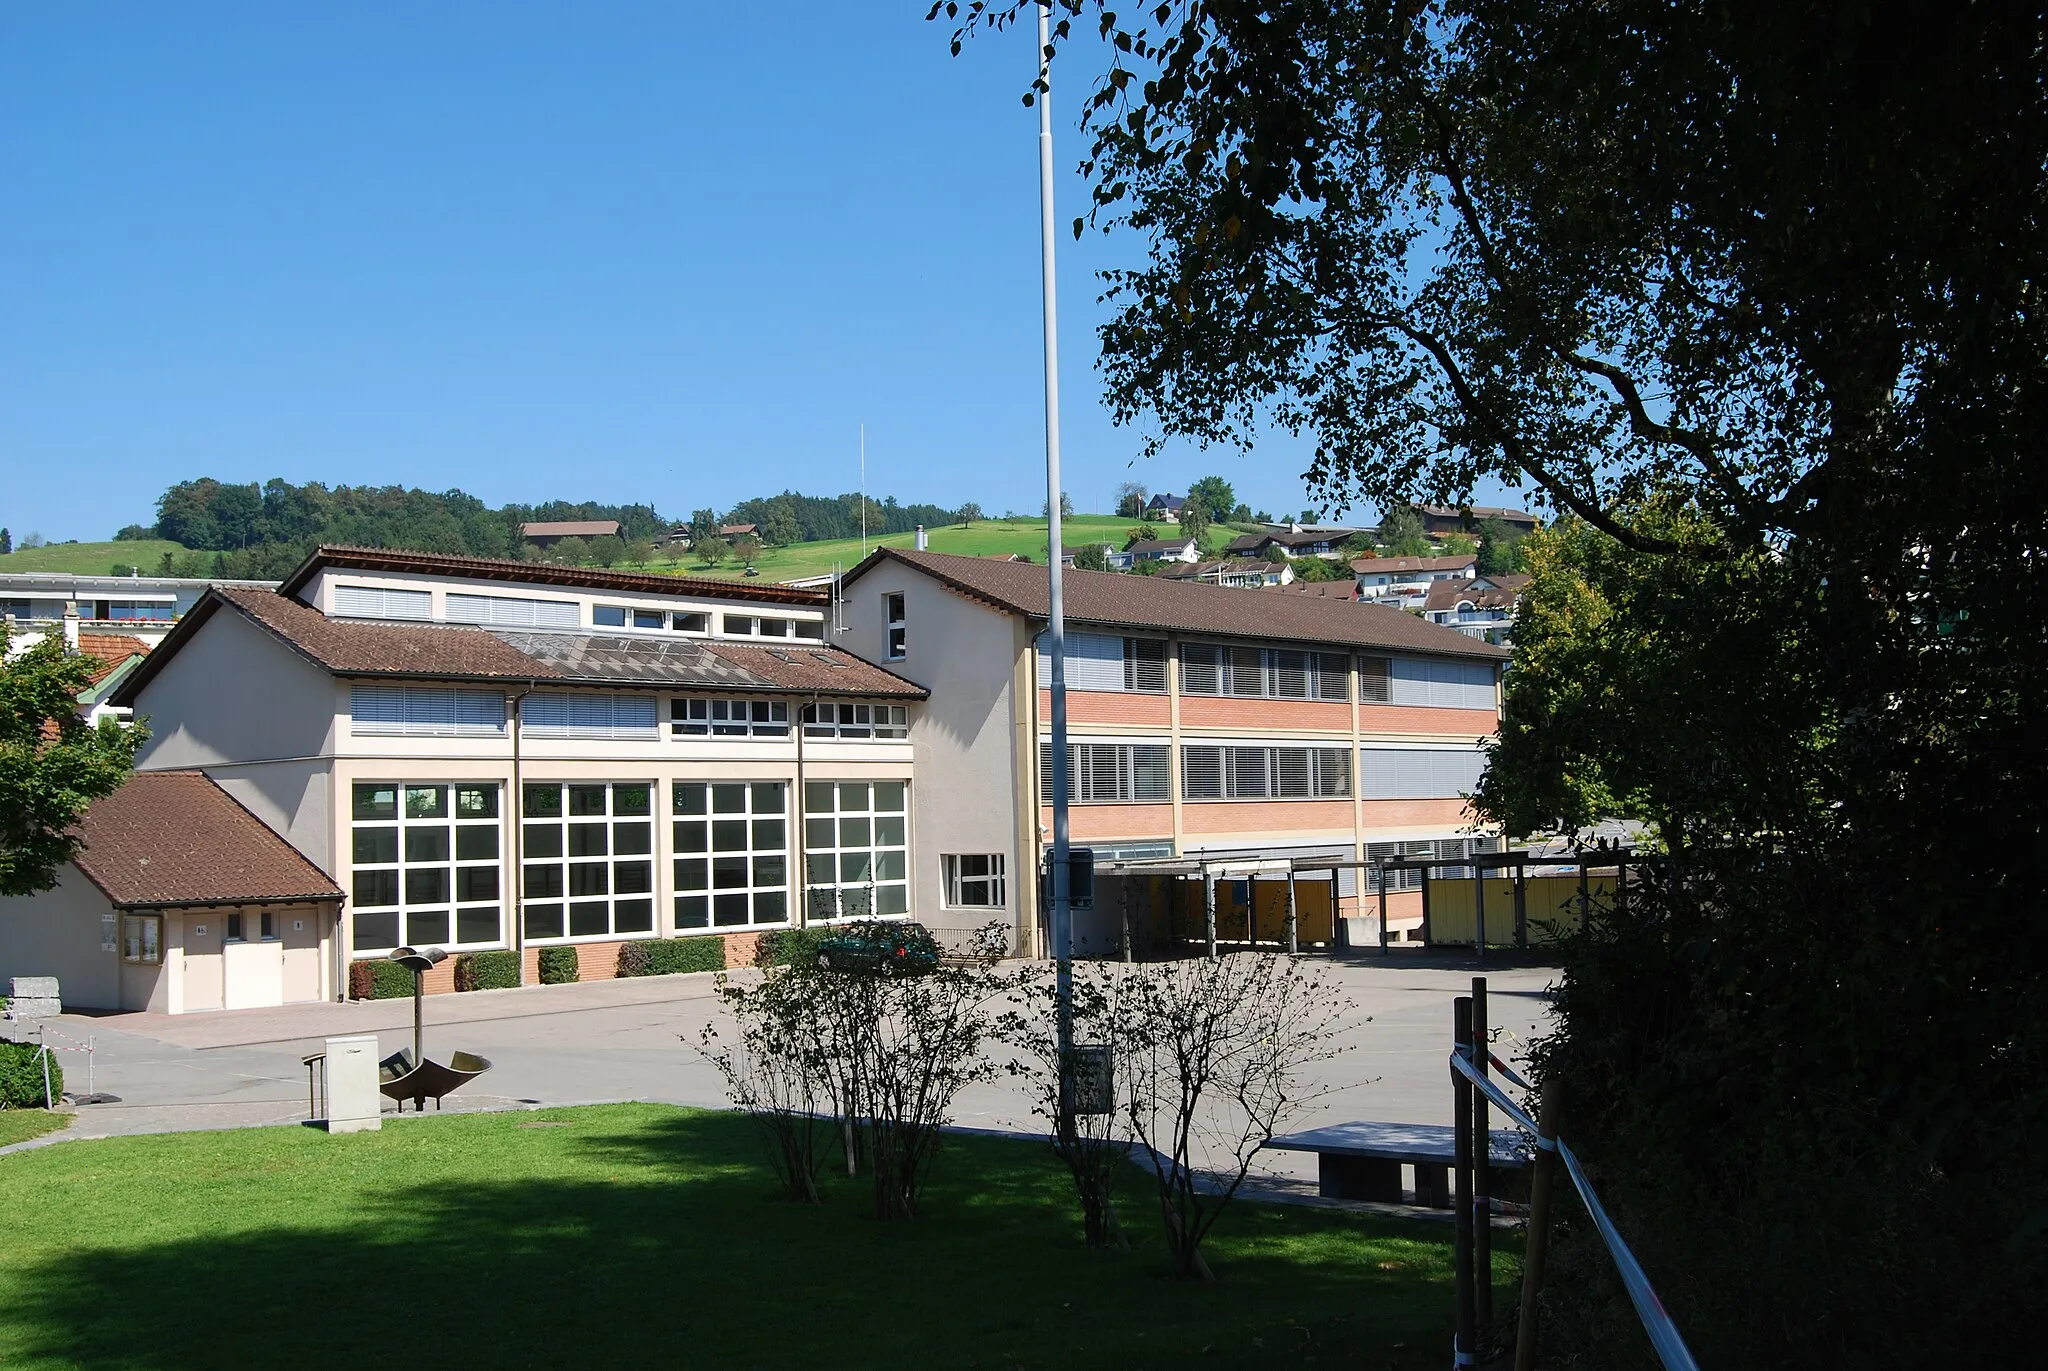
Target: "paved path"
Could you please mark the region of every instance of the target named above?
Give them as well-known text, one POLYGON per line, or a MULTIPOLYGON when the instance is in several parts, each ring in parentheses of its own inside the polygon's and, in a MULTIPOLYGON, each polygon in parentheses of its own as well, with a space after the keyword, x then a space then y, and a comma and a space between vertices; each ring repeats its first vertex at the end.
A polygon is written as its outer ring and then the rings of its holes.
MULTIPOLYGON (((425 1004, 427 1048, 436 1057, 463 1049, 492 1059, 495 1069, 446 1102, 449 1111, 630 1100, 722 1107, 727 1103, 717 1073, 689 1046, 717 1013, 709 973, 429 997, 425 1004)), ((121 1102, 80 1107, 76 1123, 57 1139, 291 1123, 307 1118, 305 1055, 320 1050, 327 1036, 375 1031, 382 1056, 411 1043, 410 1000, 311 1005, 187 1015, 65 1016, 54 1023, 58 1033, 96 1045, 94 1086, 121 1102)), ((1334 963, 1329 972, 1354 1003, 1341 1036, 1354 1049, 1319 1068, 1330 1093, 1287 1126, 1293 1131, 1357 1119, 1448 1124, 1451 1098, 1446 1066, 1452 998, 1469 990, 1471 967, 1404 955, 1389 962, 1334 963)), ((1487 968, 1493 1022, 1509 1032, 1495 1051, 1510 1062, 1548 1014, 1543 992, 1555 974, 1547 968, 1487 968)), ((973 1088, 960 1100, 955 1122, 968 1127, 1037 1132, 1027 1099, 1008 1081, 973 1088)), ((1312 1156, 1267 1152, 1260 1168, 1272 1181, 1298 1183, 1314 1174, 1312 1156)), ((71 1088, 85 1089, 82 1058, 64 1057, 71 1088)))

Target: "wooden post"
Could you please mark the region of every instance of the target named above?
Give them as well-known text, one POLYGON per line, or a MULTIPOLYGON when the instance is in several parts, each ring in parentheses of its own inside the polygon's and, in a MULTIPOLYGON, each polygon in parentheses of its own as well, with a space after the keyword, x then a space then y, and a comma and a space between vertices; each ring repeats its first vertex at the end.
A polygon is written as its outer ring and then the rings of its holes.
MULTIPOLYGON (((1474 1223, 1472 1162, 1473 1156, 1471 1085, 1454 1067, 1451 1071, 1454 1089, 1454 1284, 1456 1303, 1455 1364, 1462 1366, 1476 1362, 1476 1310, 1474 1300, 1474 1223)), ((1454 999, 1454 1042, 1459 1049, 1469 1049, 1472 1042, 1472 1001, 1468 996, 1454 999)))
POLYGON ((1528 947, 1528 936, 1526 898, 1526 860, 1517 862, 1515 866, 1514 904, 1517 949, 1526 951, 1528 947))
MULTIPOLYGON (((1536 1303, 1544 1278, 1550 1227, 1551 1196, 1558 1159, 1553 1151, 1539 1148, 1534 1161, 1522 1289, 1520 1298, 1514 1371, 1534 1371, 1538 1318, 1536 1303)), ((1539 1136, 1553 1141, 1557 1136, 1561 1112, 1553 1089, 1545 1086, 1538 1123, 1539 1136)))
POLYGON ((1204 896, 1205 920, 1208 959, 1214 961, 1217 956, 1217 925, 1215 879, 1212 873, 1204 866, 1202 873, 1204 896))
POLYGON ((1389 950, 1387 871, 1383 864, 1376 868, 1378 877, 1379 891, 1379 940, 1381 953, 1385 955, 1389 950))
MULTIPOLYGON (((1473 1111, 1473 1205, 1475 1228, 1473 1251, 1476 1320, 1481 1330, 1490 1330, 1493 1324, 1490 1201, 1490 1109, 1485 1095, 1475 1088, 1471 1092, 1473 1111)), ((1473 977, 1470 1022, 1473 1064, 1480 1076, 1489 1076, 1490 1041, 1486 978, 1473 977)))
MULTIPOLYGON (((1290 955, 1298 954, 1298 922, 1296 874, 1290 861, 1287 879, 1287 949, 1290 955)), ((1334 919, 1336 909, 1333 902, 1332 909, 1334 919)))
POLYGON ((1484 867, 1477 861, 1478 853, 1472 855, 1475 904, 1475 957, 1483 960, 1486 946, 1484 867))

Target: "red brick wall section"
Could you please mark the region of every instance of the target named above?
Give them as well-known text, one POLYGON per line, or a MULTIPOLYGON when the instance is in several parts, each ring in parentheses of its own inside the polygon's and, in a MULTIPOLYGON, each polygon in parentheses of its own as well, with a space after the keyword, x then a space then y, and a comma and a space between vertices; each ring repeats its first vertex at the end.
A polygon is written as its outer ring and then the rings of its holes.
MULTIPOLYGON (((1169 840, 1172 832, 1171 804, 1076 804, 1070 808, 1070 835, 1077 840, 1119 839, 1138 840, 1169 840)), ((1049 832, 1052 822, 1051 806, 1040 806, 1040 824, 1049 832)))
MULTIPOLYGON (((1359 725, 1363 734, 1383 733, 1429 735, 1487 735, 1497 731, 1497 714, 1491 710, 1440 708, 1367 703, 1361 705, 1359 725)), ((1183 723, 1187 722, 1184 706, 1183 723)))
MULTIPOLYGON (((576 944, 579 982, 601 981, 617 978, 617 963, 622 944, 630 939, 576 944)), ((728 969, 754 966, 760 935, 756 931, 722 935, 728 969)), ((454 968, 456 956, 452 955, 424 975, 426 994, 454 993, 454 968)), ((539 985, 539 948, 528 946, 523 953, 523 985, 539 985)))
MULTIPOLYGON (((1231 728, 1253 730, 1325 730, 1348 734, 1352 723, 1349 703, 1192 696, 1181 697, 1181 724, 1183 728, 1231 728)), ((1462 711, 1428 711, 1432 713, 1453 713, 1462 711)))
POLYGON ((1372 841, 1372 831, 1384 828, 1421 827, 1464 827, 1472 822, 1473 817, 1464 800, 1447 798, 1411 800, 1366 800, 1362 801, 1363 821, 1368 831, 1368 841, 1372 841))
MULTIPOLYGON (((1069 721, 1075 723, 1127 724, 1169 727, 1171 719, 1169 698, 1162 694, 1095 692, 1070 689, 1068 693, 1069 721)), ((1041 721, 1049 721, 1051 713, 1051 692, 1042 688, 1039 692, 1039 712, 1041 721)))
POLYGON ((1351 800, 1287 800, 1283 801, 1214 801, 1192 802, 1182 806, 1183 831, 1191 835, 1243 834, 1251 837, 1263 833, 1341 833, 1348 838, 1354 825, 1351 800))
POLYGON ((455 959, 452 955, 427 971, 423 977, 425 994, 454 993, 454 969, 455 959))

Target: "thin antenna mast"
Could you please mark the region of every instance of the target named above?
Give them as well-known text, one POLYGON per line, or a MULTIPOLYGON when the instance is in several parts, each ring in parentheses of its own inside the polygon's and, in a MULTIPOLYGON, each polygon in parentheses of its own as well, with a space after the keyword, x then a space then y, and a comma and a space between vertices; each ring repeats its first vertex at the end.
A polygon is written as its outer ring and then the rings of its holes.
POLYGON ((865 461, 864 422, 860 427, 860 508, 863 560, 866 556, 868 551, 867 502, 865 479, 865 461))

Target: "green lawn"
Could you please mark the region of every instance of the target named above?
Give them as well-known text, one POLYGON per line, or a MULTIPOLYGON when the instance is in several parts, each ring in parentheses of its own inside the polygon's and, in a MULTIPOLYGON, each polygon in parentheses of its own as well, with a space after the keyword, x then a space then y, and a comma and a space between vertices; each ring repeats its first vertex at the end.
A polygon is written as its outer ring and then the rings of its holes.
POLYGON ((69 1126, 74 1116, 67 1113, 47 1111, 40 1109, 0 1109, 0 1148, 22 1142, 69 1126))
POLYGON ((1376 1220, 1306 1207, 1239 1205, 1226 1215, 1208 1250, 1220 1282, 1205 1288, 1169 1280, 1146 1193, 1133 1187, 1122 1209, 1137 1246, 1113 1255, 1084 1249, 1064 1176, 1041 1145, 990 1139, 950 1140, 915 1222, 882 1226, 866 1216, 864 1182, 834 1179, 820 1208, 778 1201, 751 1124, 735 1115, 636 1105, 387 1121, 381 1133, 336 1137, 292 1127, 75 1142, 0 1158, 0 1367, 190 1368, 230 1366, 533 1366, 1130 1368, 1200 1366, 1436 1367, 1450 1354, 1449 1224, 1376 1220))
POLYGON ((0 572, 59 572, 90 575, 108 575, 118 563, 123 575, 133 565, 145 576, 154 575, 164 553, 181 556, 187 551, 182 545, 166 540, 136 540, 131 541, 83 542, 17 550, 0 556, 0 572))
MULTIPOLYGON (((1022 553, 1043 564, 1046 555, 1047 527, 1044 519, 997 520, 980 521, 968 527, 950 526, 928 529, 928 545, 932 551, 982 556, 1022 553)), ((848 570, 862 559, 862 542, 858 538, 804 543, 765 550, 754 564, 763 579, 784 580, 829 574, 835 565, 848 570)), ((1063 539, 1070 547, 1090 542, 1108 542, 1120 549, 1139 521, 1111 516, 1077 515, 1063 521, 1063 539)), ((741 575, 744 569, 733 561, 711 569, 685 553, 679 565, 656 562, 647 569, 692 575, 729 577, 741 575)), ((914 532, 869 539, 869 548, 880 545, 908 548, 915 544, 914 532)), ((1206 542, 1217 549, 1237 535, 1235 530, 1211 528, 1206 542)), ((1146 525, 1153 537, 1171 537, 1176 530, 1168 524, 1146 525)))

